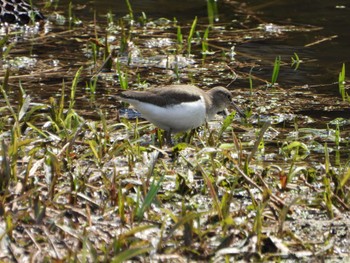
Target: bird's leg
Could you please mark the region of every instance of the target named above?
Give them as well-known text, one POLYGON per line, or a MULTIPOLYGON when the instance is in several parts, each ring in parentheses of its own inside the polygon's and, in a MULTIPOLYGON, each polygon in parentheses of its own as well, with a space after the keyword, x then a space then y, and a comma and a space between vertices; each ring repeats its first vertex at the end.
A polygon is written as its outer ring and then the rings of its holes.
POLYGON ((198 129, 191 129, 189 133, 188 131, 185 135, 185 142, 188 144, 190 144, 192 139, 193 139, 194 136, 197 130, 198 129))
POLYGON ((164 131, 164 135, 166 144, 169 146, 173 146, 173 143, 171 137, 171 130, 167 131, 164 131))

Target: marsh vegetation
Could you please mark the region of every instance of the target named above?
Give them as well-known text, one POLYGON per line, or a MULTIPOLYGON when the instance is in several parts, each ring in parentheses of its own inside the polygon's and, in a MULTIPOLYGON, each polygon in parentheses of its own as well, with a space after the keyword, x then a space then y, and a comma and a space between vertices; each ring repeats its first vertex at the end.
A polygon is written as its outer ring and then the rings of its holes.
POLYGON ((226 0, 224 8, 232 10, 235 19, 219 22, 220 10, 215 1, 208 1, 207 16, 198 16, 185 21, 169 16, 160 18, 134 12, 131 0, 126 2, 128 9, 121 18, 113 13, 82 15, 89 6, 71 4, 65 11, 58 1, 50 6, 40 5, 52 20, 41 28, 18 28, 1 32, 0 107, 0 207, 1 259, 5 261, 40 261, 121 262, 127 260, 143 261, 211 261, 216 262, 237 260, 256 261, 308 261, 346 259, 349 254, 350 227, 349 156, 349 100, 345 61, 340 61, 339 71, 331 82, 316 84, 312 77, 296 82, 302 69, 314 61, 299 48, 282 57, 270 49, 271 60, 263 61, 241 48, 269 40, 275 41, 288 37, 289 32, 306 33, 322 30, 314 25, 281 25, 266 23, 246 5, 226 0), (175 147, 166 147, 162 142, 162 133, 117 99, 115 94, 125 89, 146 89, 173 83, 194 84, 204 89, 219 85, 232 89, 237 104, 244 108, 247 118, 240 118, 234 111, 191 133, 175 135, 175 147))

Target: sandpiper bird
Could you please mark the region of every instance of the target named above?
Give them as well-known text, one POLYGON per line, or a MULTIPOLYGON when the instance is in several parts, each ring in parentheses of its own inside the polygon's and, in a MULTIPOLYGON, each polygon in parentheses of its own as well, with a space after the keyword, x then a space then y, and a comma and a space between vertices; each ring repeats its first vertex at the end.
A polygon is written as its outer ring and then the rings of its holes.
POLYGON ((16 24, 22 25, 30 23, 32 21, 37 21, 44 20, 45 18, 40 11, 23 0, 0 0, 0 23, 16 24))
POLYGON ((202 125, 213 118, 217 113, 225 109, 232 104, 240 115, 244 117, 244 113, 231 101, 233 97, 230 91, 225 88, 220 86, 212 88, 206 92, 199 88, 193 85, 171 85, 169 86, 155 88, 148 91, 124 91, 119 96, 121 100, 129 103, 140 112, 143 117, 166 132, 166 141, 171 144, 171 133, 176 133, 185 131, 196 128, 202 125))

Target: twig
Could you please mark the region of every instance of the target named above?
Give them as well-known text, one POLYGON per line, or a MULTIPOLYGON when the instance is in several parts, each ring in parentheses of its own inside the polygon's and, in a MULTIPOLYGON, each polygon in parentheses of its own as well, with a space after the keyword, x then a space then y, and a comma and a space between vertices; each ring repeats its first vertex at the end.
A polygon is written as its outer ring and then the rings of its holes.
POLYGON ((44 227, 44 231, 50 243, 53 248, 54 251, 56 255, 56 258, 60 259, 61 258, 59 253, 56 248, 52 240, 49 235, 48 231, 47 231, 46 227, 44 227))
POLYGON ((314 45, 319 44, 323 42, 331 40, 338 37, 338 35, 332 35, 334 36, 327 37, 311 43, 305 45, 304 47, 309 47, 314 45))
MULTIPOLYGON (((263 188, 262 188, 257 184, 247 175, 246 175, 244 171, 239 168, 237 164, 234 164, 234 165, 237 170, 249 184, 255 187, 262 193, 263 193, 263 188)), ((286 206, 286 205, 283 200, 282 200, 278 197, 272 193, 270 191, 270 196, 272 201, 277 205, 280 207, 286 206)), ((262 177, 258 178, 263 181, 264 187, 268 188, 267 187, 267 185, 264 181, 262 177)), ((234 171, 228 168, 227 169, 233 173, 234 173, 234 171)))

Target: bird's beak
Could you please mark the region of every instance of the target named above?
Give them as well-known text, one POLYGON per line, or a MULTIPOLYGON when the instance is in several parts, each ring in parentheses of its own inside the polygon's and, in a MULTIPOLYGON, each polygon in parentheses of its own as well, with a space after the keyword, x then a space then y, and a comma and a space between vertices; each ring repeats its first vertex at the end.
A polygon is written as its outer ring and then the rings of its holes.
POLYGON ((242 118, 246 118, 246 115, 241 108, 237 106, 234 102, 231 102, 232 106, 234 107, 236 111, 240 116, 242 118))

